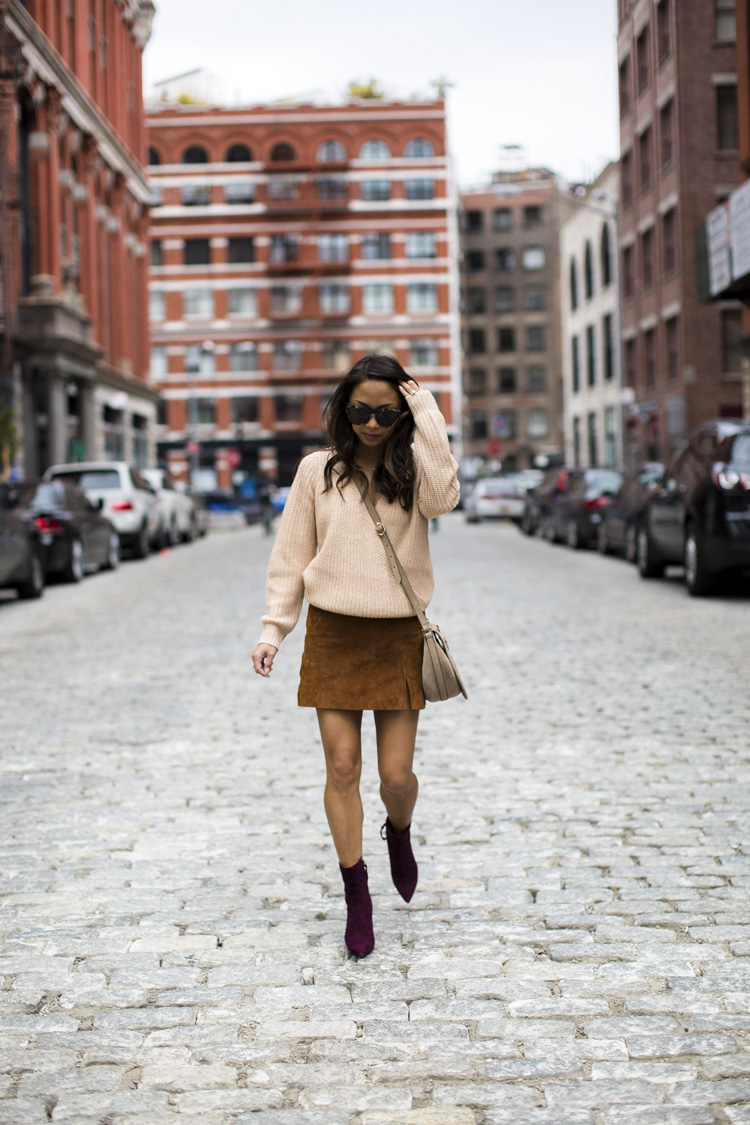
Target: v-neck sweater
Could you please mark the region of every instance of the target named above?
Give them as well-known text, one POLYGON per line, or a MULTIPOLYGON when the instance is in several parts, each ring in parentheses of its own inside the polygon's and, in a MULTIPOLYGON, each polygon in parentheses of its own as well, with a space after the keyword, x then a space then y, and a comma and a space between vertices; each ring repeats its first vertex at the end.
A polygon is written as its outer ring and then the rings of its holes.
MULTIPOLYGON (((268 613, 262 618, 263 628, 260 642, 278 647, 297 623, 304 599, 320 609, 353 617, 402 618, 415 615, 412 605, 392 571, 383 547, 354 480, 339 489, 334 468, 332 488, 325 492, 324 469, 332 450, 318 450, 301 461, 288 496, 269 561, 267 584, 268 613)), ((416 422, 412 448, 416 471, 414 505, 406 512, 398 501, 391 503, 381 496, 376 508, 422 607, 426 608, 434 590, 434 579, 428 541, 428 521, 453 509, 459 501, 458 464, 452 456, 444 421, 432 393, 422 388, 406 399, 416 422)))

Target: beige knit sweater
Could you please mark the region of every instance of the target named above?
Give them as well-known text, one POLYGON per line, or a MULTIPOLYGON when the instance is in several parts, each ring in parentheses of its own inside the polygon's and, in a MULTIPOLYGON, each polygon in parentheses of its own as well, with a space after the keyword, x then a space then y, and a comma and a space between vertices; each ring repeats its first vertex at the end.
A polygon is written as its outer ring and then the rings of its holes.
MULTIPOLYGON (((324 492, 324 467, 331 454, 323 449, 306 457, 301 463, 288 496, 269 563, 267 586, 268 613, 262 618, 264 628, 259 642, 277 646, 292 631, 300 614, 303 598, 320 609, 356 617, 397 618, 413 616, 413 609, 401 585, 397 583, 356 483, 350 480, 341 492, 336 486, 336 472, 331 490, 324 492)), ((406 400, 415 418, 413 450, 416 470, 415 503, 410 512, 382 497, 376 507, 422 607, 427 605, 435 588, 428 541, 428 520, 452 510, 459 500, 458 466, 450 451, 444 420, 430 391, 421 389, 406 400)))

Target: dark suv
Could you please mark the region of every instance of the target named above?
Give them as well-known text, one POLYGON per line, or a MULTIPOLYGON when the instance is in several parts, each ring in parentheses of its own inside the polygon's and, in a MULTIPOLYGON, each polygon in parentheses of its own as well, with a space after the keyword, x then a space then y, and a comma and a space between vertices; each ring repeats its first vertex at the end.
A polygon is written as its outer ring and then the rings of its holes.
POLYGON ((686 586, 691 595, 712 593, 720 573, 750 567, 750 424, 726 420, 705 423, 693 433, 675 455, 643 508, 637 530, 637 564, 642 578, 660 577, 668 564, 685 565, 686 586))

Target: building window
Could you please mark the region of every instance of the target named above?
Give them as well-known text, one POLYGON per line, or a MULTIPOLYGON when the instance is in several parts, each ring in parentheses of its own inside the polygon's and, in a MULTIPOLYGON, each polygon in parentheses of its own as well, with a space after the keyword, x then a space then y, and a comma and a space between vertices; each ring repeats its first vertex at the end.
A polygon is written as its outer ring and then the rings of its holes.
POLYGON ((510 248, 498 248, 495 252, 495 262, 497 270, 503 272, 512 271, 515 267, 515 252, 510 248))
POLYGON ((678 327, 678 317, 673 317, 665 320, 665 330, 667 357, 667 376, 670 381, 677 380, 679 373, 679 350, 678 327))
POLYGON ((538 271, 544 269, 546 264, 546 254, 544 248, 540 247, 533 246, 529 247, 525 247, 522 252, 522 264, 524 269, 528 271, 538 271))
POLYGON ((621 161, 621 179, 622 201, 623 207, 627 209, 633 204, 633 171, 632 149, 622 154, 621 161))
POLYGON ((433 143, 424 138, 414 138, 407 143, 404 150, 404 157, 411 159, 425 159, 435 157, 435 149, 433 143))
POLYGON ((406 240, 406 258, 412 258, 431 259, 437 257, 437 237, 435 232, 412 231, 407 233, 406 240))
POLYGON ((316 154, 316 158, 318 162, 325 163, 345 162, 348 158, 347 150, 341 141, 334 139, 330 139, 322 142, 318 147, 316 154))
POLYGON ((391 258, 391 250, 390 233, 385 233, 375 232, 362 235, 362 258, 366 260, 378 260, 391 258))
POLYGON ((499 314, 511 313, 515 310, 516 304, 516 299, 515 288, 508 286, 498 286, 495 290, 495 312, 499 314))
POLYGON ((154 322, 164 320, 166 316, 166 295, 163 290, 155 289, 151 289, 149 293, 149 319, 154 322))
POLYGON ((717 41, 736 41, 736 0, 715 0, 716 34, 717 41))
POLYGON ((591 243, 588 239, 585 246, 584 263, 584 295, 587 300, 592 298, 594 290, 593 265, 593 255, 591 243))
POLYGON ((296 154, 294 148, 288 143, 281 142, 274 145, 270 153, 270 162, 290 162, 296 160, 296 154))
POLYGON ((671 41, 671 0, 660 0, 657 6, 657 37, 658 59, 660 66, 670 55, 672 50, 671 41))
POLYGON ((301 236, 294 234, 277 234, 271 235, 269 255, 270 264, 286 264, 298 262, 300 256, 301 242, 301 236))
POLYGON ((497 351, 503 353, 516 352, 516 346, 515 329, 512 327, 502 327, 497 330, 497 351))
POLYGON ((241 143, 230 145, 225 156, 225 162, 234 163, 248 163, 252 161, 252 153, 248 146, 241 143))
POLYGON ((468 372, 467 381, 467 393, 473 396, 486 394, 487 387, 486 370, 477 368, 470 368, 468 372))
POLYGON ((298 315, 302 308, 302 290, 296 286, 282 285, 272 285, 271 290, 271 315, 298 315))
POLYGON ((540 205, 528 205, 523 207, 523 227, 526 229, 534 229, 543 225, 544 217, 544 208, 540 205))
POLYGON ((151 166, 157 166, 161 164, 161 159, 157 150, 149 146, 147 156, 147 163, 151 166))
POLYGON ((277 202, 288 202, 296 200, 299 196, 300 186, 298 179, 283 177, 269 179, 267 187, 268 197, 270 201, 277 202))
POLYGON ((495 209, 493 213, 493 227, 495 231, 508 231, 512 229, 512 210, 507 207, 495 209))
POLYGON ((209 265, 211 260, 210 247, 210 243, 208 239, 186 239, 184 243, 183 254, 183 261, 185 266, 202 265, 209 265))
POLYGON ((350 360, 351 356, 349 344, 345 341, 331 340, 325 340, 322 344, 320 355, 321 357, 321 367, 326 370, 334 370, 345 371, 350 365, 350 360))
POLYGON ((717 127, 718 149, 723 151, 738 149, 738 123, 737 90, 736 85, 716 85, 717 127))
POLYGON ((209 162, 206 149, 199 145, 193 145, 185 149, 182 156, 182 164, 205 164, 209 162))
POLYGON ((413 366, 427 366, 436 367, 439 361, 438 342, 435 338, 415 338, 410 341, 410 364, 413 366))
POLYGON ((291 340, 273 342, 273 367, 274 371, 295 372, 301 369, 304 346, 302 342, 291 340))
POLYGON ((723 373, 735 373, 742 370, 742 312, 738 309, 725 310, 721 312, 722 367, 723 373))
POLYGON ((259 420, 259 400, 257 396, 246 396, 236 396, 231 398, 231 417, 233 425, 250 424, 256 424, 259 420))
POLYGON ((374 161, 381 161, 390 159, 391 155, 390 149, 387 143, 380 139, 371 139, 364 142, 360 149, 359 158, 363 160, 374 161))
POLYGON ((498 392, 501 394, 514 394, 517 389, 517 373, 515 367, 500 367, 498 371, 498 392))
POLYGON ((543 409, 530 409, 527 415, 527 436, 531 439, 542 439, 547 437, 549 432, 547 411, 543 409))
POLYGON ((255 343, 250 341, 245 341, 236 343, 230 345, 229 362, 229 370, 233 372, 248 371, 255 371, 258 369, 257 354, 257 349, 255 343))
POLYGON ((663 215, 662 222, 663 264, 664 273, 669 274, 676 270, 677 266, 676 223, 676 208, 672 208, 663 215))
POLYGON ((649 84, 650 78, 650 25, 646 24, 636 41, 637 82, 639 95, 643 93, 649 84))
POLYGON ((149 206, 154 209, 161 207, 163 204, 163 188, 161 184, 157 184, 152 181, 150 187, 149 206))
POLYGON ((547 371, 545 367, 541 366, 531 366, 527 368, 527 392, 531 394, 541 394, 546 393, 547 387, 547 371))
POLYGON ((484 215, 482 211, 478 210, 467 210, 465 217, 465 223, 466 231, 470 233, 480 232, 483 229, 484 215))
POLYGON ((236 264, 244 264, 254 262, 254 242, 252 237, 237 237, 228 239, 227 259, 229 263, 236 264))
POLYGON ((631 56, 627 55, 620 64, 619 69, 619 93, 620 115, 624 117, 629 111, 631 107, 631 56))
POLYGON ((637 349, 635 339, 631 339, 625 342, 625 385, 635 389, 637 376, 637 349))
POLYGON ((474 440, 485 440, 488 436, 488 429, 487 416, 486 412, 481 412, 473 411, 470 416, 471 424, 471 438, 474 440))
POLYGON ((230 288, 227 292, 228 310, 229 315, 236 316, 255 317, 257 314, 257 295, 254 289, 247 287, 230 288))
POLYGON ((183 292, 183 304, 184 316, 190 318, 212 318, 214 314, 214 295, 211 288, 186 288, 183 292))
POLYGON ((483 251, 479 250, 469 250, 466 255, 466 264, 468 272, 482 272, 485 268, 485 255, 483 251))
POLYGON ((486 338, 484 329, 469 329, 468 334, 468 350, 469 354, 484 354, 486 351, 486 338))
POLYGON ((653 256, 653 226, 641 234, 641 254, 642 276, 642 283, 645 288, 652 286, 654 279, 653 256))
POLYGON ((493 421, 493 431, 495 435, 505 440, 511 439, 515 439, 517 435, 517 411, 507 409, 495 414, 493 421))
POLYGON ((407 200, 432 200, 435 195, 435 183, 433 179, 423 178, 407 179, 405 183, 407 200))
POLYGON ((372 283, 362 286, 363 298, 363 311, 365 315, 377 315, 392 314, 394 305, 393 287, 390 283, 372 283))
POLYGON ((571 258, 570 262, 569 273, 570 306, 571 310, 576 310, 578 306, 578 282, 577 267, 575 258, 571 258))
POLYGON ((656 370, 655 366, 656 354, 656 337, 655 330, 652 329, 645 332, 643 337, 644 343, 644 366, 646 386, 651 389, 655 386, 656 378, 656 370))
POLYGON ((573 465, 578 468, 581 463, 581 448, 582 444, 581 423, 581 419, 578 415, 573 418, 573 465))
POLYGON ((199 396, 194 399, 194 416, 195 422, 199 425, 215 425, 216 417, 216 412, 215 399, 203 396, 199 396))
POLYGON ((249 181, 235 181, 224 186, 224 196, 227 204, 232 205, 252 204, 254 201, 254 184, 249 181))
POLYGON ((634 293, 635 276, 634 267, 634 249, 632 244, 623 248, 623 294, 626 299, 633 297, 634 293))
POLYGON ((348 235, 341 233, 324 233, 318 235, 317 240, 318 261, 323 262, 344 262, 349 260, 349 246, 348 235))
POLYGON ((597 420, 595 412, 590 412, 587 416, 588 456, 588 462, 591 467, 597 467, 599 462, 598 453, 597 420))
POLYGON ((485 314, 486 310, 486 290, 482 287, 474 287, 472 286, 467 288, 467 306, 466 310, 469 315, 485 314))
POLYGON ((280 394, 274 396, 275 420, 280 423, 299 423, 301 420, 304 401, 304 396, 300 394, 280 394))
POLYGON ((575 335, 571 340, 571 355, 572 377, 572 387, 573 393, 578 393, 580 389, 580 353, 579 338, 575 335))
POLYGON ((546 347, 546 334, 544 326, 538 325, 526 325, 526 351, 533 352, 537 352, 544 351, 546 347))
POLYGON ((546 308, 546 290, 538 286, 526 286, 524 289, 524 307, 526 311, 544 311, 546 308))
POLYGON ((407 312, 412 313, 422 312, 433 313, 438 311, 438 285, 430 283, 410 283, 407 288, 407 312))
POLYGON ((674 99, 670 99, 662 108, 659 115, 661 148, 660 153, 662 170, 666 169, 672 162, 674 158, 674 99))
POLYGON ((600 246, 601 286, 607 288, 612 283, 612 259, 611 238, 609 224, 605 222, 602 227, 600 246))
POLYGON ((165 376, 168 372, 168 358, 166 346, 155 346, 151 349, 150 366, 150 373, 152 377, 157 378, 165 376))
POLYGON ((150 263, 152 267, 159 267, 164 264, 163 245, 162 240, 155 239, 151 240, 150 255, 150 263))
POLYGON ((191 183, 182 186, 180 190, 182 205, 187 207, 196 206, 208 206, 211 201, 211 189, 209 185, 191 183))
POLYGON ((339 201, 348 199, 348 185, 347 180, 331 178, 322 178, 317 181, 317 196, 319 200, 326 201, 339 201))
POLYGON ((586 351, 587 385, 592 388, 596 383, 596 361, 595 334, 593 325, 586 328, 586 351))
POLYGON ((617 462, 615 408, 612 406, 607 406, 604 412, 604 435, 605 447, 604 451, 605 461, 606 468, 614 468, 617 462))
POLYGON ((370 202, 386 201, 391 198, 391 185, 390 181, 382 179, 376 179, 374 180, 365 180, 361 182, 361 196, 362 200, 370 202))
POLYGON ((348 285, 336 283, 322 283, 319 287, 319 308, 321 313, 329 313, 344 314, 350 311, 350 293, 348 285))
POLYGON ((603 372, 605 381, 609 381, 613 380, 615 372, 614 351, 613 314, 607 314, 603 317, 602 324, 602 342, 603 364, 603 372))
POLYGON ((652 183, 652 170, 651 153, 652 131, 650 126, 640 134, 638 141, 639 169, 639 182, 641 194, 651 189, 652 183))
POLYGON ((187 374, 194 375, 211 375, 215 373, 215 354, 213 348, 207 348, 199 344, 188 346, 185 350, 185 370, 187 374))

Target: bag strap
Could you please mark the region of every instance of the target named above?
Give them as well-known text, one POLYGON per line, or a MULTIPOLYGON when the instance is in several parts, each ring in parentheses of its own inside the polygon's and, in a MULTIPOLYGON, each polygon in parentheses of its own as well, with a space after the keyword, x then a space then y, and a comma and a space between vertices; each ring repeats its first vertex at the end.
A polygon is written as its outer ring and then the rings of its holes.
POLYGON ((379 517, 369 494, 369 487, 357 482, 365 506, 375 526, 376 531, 382 542, 390 565, 396 579, 402 586, 415 611, 417 617, 423 630, 431 629, 429 623, 390 540, 385 527, 379 517))

